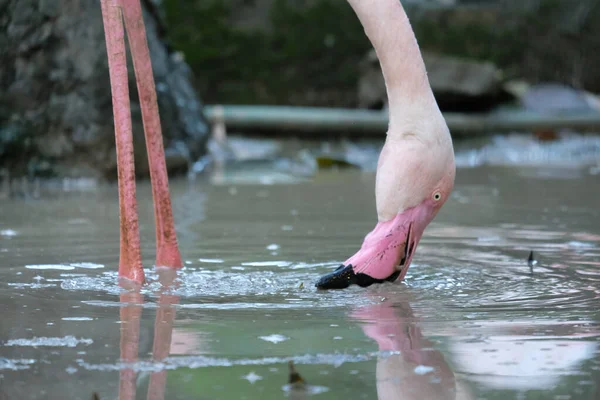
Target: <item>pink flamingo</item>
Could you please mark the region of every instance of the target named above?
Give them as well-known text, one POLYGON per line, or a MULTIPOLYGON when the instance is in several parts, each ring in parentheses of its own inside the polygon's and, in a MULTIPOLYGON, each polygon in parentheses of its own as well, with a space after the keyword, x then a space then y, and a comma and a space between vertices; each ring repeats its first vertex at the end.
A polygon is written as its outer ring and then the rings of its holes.
POLYGON ((383 72, 389 103, 389 124, 386 141, 379 158, 376 180, 376 201, 378 220, 376 227, 366 236, 360 250, 336 270, 322 277, 316 284, 317 288, 327 289, 344 288, 352 284, 363 286, 404 278, 424 230, 447 200, 454 185, 455 171, 454 153, 450 133, 432 92, 419 48, 408 18, 399 0, 348 0, 361 22, 378 56, 383 72))
POLYGON ((120 220, 120 248, 119 277, 141 284, 145 281, 141 258, 133 152, 133 144, 124 35, 123 18, 126 26, 139 95, 149 161, 155 216, 157 249, 155 266, 160 267, 181 268, 182 264, 175 231, 168 185, 168 180, 155 86, 140 1, 136 0, 101 0, 102 12, 108 58, 113 107, 117 155, 120 220))
MULTIPOLYGON (((359 251, 335 271, 321 278, 315 285, 319 288, 344 288, 352 284, 363 286, 400 279, 405 276, 423 232, 448 198, 453 187, 455 174, 454 154, 450 133, 433 95, 417 42, 403 7, 398 0, 348 0, 359 18, 378 55, 384 75, 389 102, 390 122, 386 141, 379 159, 376 182, 377 225, 366 237, 359 251)), ((156 266, 178 268, 182 266, 173 220, 156 94, 142 14, 140 0, 101 0, 108 56, 113 105, 117 154, 120 215, 120 253, 119 276, 138 283, 145 282, 140 253, 132 138, 124 38, 123 18, 127 30, 140 100, 150 168, 155 213, 157 246, 156 266)))

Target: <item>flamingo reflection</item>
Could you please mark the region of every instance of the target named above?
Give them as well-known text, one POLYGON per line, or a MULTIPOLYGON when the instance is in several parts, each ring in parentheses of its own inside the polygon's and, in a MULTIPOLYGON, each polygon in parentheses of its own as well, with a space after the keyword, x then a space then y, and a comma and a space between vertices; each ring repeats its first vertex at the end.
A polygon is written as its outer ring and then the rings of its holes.
MULTIPOLYGON (((361 321, 363 332, 378 343, 380 353, 390 353, 378 359, 376 372, 378 400, 403 399, 417 399, 440 400, 455 399, 459 400, 474 399, 463 382, 455 374, 445 359, 442 353, 433 347, 434 343, 422 334, 419 319, 414 316, 412 309, 407 299, 400 299, 396 298, 392 301, 388 299, 356 309, 350 316, 361 321)), ((378 301, 382 297, 377 295, 378 301)))

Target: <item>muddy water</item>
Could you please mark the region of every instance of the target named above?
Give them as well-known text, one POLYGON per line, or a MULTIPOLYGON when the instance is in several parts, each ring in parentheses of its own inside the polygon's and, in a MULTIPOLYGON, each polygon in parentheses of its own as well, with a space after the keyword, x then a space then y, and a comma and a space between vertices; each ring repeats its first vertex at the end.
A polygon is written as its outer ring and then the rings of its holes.
POLYGON ((150 189, 143 185, 139 190, 143 251, 149 284, 139 293, 127 293, 115 285, 118 256, 118 213, 115 187, 102 187, 84 192, 49 191, 36 199, 0 199, 0 399, 89 399, 95 391, 101 399, 125 398, 218 399, 324 398, 333 399, 600 399, 600 184, 587 169, 514 168, 505 166, 459 169, 455 193, 426 233, 405 282, 342 291, 316 292, 313 282, 354 252, 375 221, 372 173, 349 170, 319 172, 311 181, 273 185, 216 183, 208 179, 172 181, 172 196, 185 267, 176 278, 153 271, 153 227, 150 189), (288 387, 288 361, 292 359, 309 386, 288 387), (538 261, 532 273, 525 260, 532 249, 538 261))

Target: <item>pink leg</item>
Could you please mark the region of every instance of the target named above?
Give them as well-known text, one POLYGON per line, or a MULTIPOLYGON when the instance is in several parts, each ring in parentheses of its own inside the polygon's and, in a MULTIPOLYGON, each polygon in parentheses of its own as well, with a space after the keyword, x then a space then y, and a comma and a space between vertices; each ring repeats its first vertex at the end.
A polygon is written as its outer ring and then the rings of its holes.
POLYGON ((157 246, 156 266, 179 268, 183 266, 177 242, 169 193, 168 180, 157 100, 153 74, 142 14, 140 0, 119 0, 122 7, 133 61, 141 107, 151 176, 155 215, 157 246))
POLYGON ((119 277, 126 278, 139 283, 143 283, 145 279, 141 260, 139 231, 137 210, 133 144, 126 62, 123 24, 120 8, 116 0, 101 0, 101 4, 107 49, 113 108, 117 157, 120 222, 120 250, 119 277))

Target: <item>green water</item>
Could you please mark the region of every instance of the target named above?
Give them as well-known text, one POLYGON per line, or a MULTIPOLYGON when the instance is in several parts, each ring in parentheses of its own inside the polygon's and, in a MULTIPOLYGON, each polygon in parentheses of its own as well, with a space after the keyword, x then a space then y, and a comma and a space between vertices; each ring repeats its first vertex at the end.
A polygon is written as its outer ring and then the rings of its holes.
POLYGON ((143 254, 150 283, 139 296, 123 294, 115 282, 118 259, 118 214, 116 188, 102 186, 83 191, 44 190, 38 198, 0 199, 0 399, 89 399, 94 391, 103 399, 126 398, 150 399, 274 399, 278 398, 371 399, 600 399, 600 226, 598 177, 576 168, 568 177, 537 168, 482 167, 458 170, 455 192, 422 239, 405 282, 321 293, 312 287, 317 278, 353 254, 375 222, 374 174, 350 170, 320 172, 311 181, 274 185, 213 183, 208 179, 174 181, 171 185, 176 222, 185 266, 169 287, 163 289, 152 266, 154 252, 151 195, 148 185, 139 186, 143 254), (309 386, 288 391, 288 360, 292 360, 309 386), (531 275, 526 259, 532 249, 539 261, 531 275))

